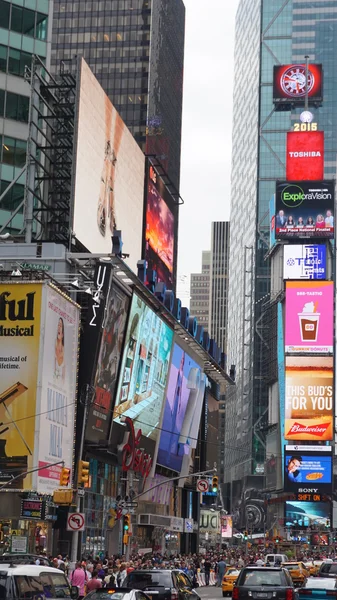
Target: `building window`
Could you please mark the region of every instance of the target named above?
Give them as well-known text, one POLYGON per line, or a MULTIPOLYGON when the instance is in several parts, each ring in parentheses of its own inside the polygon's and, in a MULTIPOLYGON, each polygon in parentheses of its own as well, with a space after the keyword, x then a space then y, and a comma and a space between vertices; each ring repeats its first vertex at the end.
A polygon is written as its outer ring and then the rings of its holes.
POLYGON ((8 50, 7 46, 0 45, 0 71, 6 72, 7 66, 7 50, 8 50))
POLYGON ((5 29, 9 29, 9 16, 10 6, 9 2, 2 0, 0 0, 0 27, 5 29))
MULTIPOLYGON (((11 188, 5 195, 1 203, 1 209, 7 210, 13 212, 17 208, 24 198, 24 185, 14 184, 11 188)), ((0 183, 0 196, 4 193, 8 186, 9 182, 1 180, 0 183)), ((23 212, 23 207, 22 208, 19 212, 23 212)))
POLYGON ((0 89, 0 117, 4 117, 4 113, 5 99, 5 91, 0 89))
POLYGON ((24 96, 18 95, 7 91, 6 102, 5 117, 8 118, 19 121, 28 122, 29 114, 29 98, 24 96))
POLYGON ((31 67, 32 55, 28 53, 18 50, 9 47, 8 73, 24 77, 25 67, 31 67))
POLYGON ((26 141, 20 140, 6 136, 2 136, 2 152, 1 161, 5 164, 11 165, 17 167, 23 167, 26 162, 26 141))

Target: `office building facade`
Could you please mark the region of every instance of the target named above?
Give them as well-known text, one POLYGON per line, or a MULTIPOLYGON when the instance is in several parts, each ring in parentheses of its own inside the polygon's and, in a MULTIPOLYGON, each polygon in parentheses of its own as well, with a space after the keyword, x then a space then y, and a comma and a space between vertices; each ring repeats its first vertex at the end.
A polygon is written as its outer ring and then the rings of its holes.
POLYGON ((270 376, 269 326, 265 316, 271 310, 277 291, 271 288, 269 262, 266 257, 269 247, 269 202, 275 191, 275 180, 286 178, 286 136, 304 107, 283 111, 274 111, 273 94, 273 69, 274 65, 303 64, 307 54, 311 63, 322 63, 324 72, 324 98, 322 106, 311 108, 319 129, 325 131, 325 151, 324 178, 331 179, 336 177, 336 108, 333 98, 337 83, 334 66, 337 38, 336 24, 337 0, 314 3, 301 0, 241 0, 236 17, 236 37, 233 135, 230 264, 228 322, 228 363, 236 366, 236 390, 229 389, 226 400, 225 455, 225 476, 228 483, 227 495, 233 509, 247 487, 259 489, 264 487, 264 469, 266 433, 271 425, 268 412, 268 383, 270 376))
POLYGON ((52 70, 57 73, 63 60, 66 68, 77 55, 82 55, 144 152, 151 155, 156 155, 175 187, 179 190, 181 135, 185 10, 183 0, 140 0, 113 2, 105 0, 70 3, 65 0, 54 0, 52 59, 52 70))
POLYGON ((209 293, 211 276, 211 251, 202 251, 202 266, 201 273, 192 273, 190 280, 190 313, 197 318, 198 322, 204 329, 204 331, 209 331, 209 305, 210 297, 209 293))
POLYGON ((17 234, 23 226, 23 203, 26 175, 23 171, 26 161, 30 99, 31 92, 29 84, 25 79, 25 74, 31 66, 32 55, 37 54, 47 66, 50 62, 51 40, 51 12, 52 4, 47 0, 10 0, 1 0, 0 5, 0 136, 1 140, 0 151, 0 193, 1 199, 0 222, 0 229, 6 225, 15 211, 19 209, 17 214, 5 231, 17 234))
POLYGON ((223 352, 226 352, 227 341, 226 340, 227 317, 228 295, 229 248, 230 234, 230 222, 213 222, 211 236, 211 276, 210 295, 209 318, 209 330, 211 337, 215 339, 223 352))

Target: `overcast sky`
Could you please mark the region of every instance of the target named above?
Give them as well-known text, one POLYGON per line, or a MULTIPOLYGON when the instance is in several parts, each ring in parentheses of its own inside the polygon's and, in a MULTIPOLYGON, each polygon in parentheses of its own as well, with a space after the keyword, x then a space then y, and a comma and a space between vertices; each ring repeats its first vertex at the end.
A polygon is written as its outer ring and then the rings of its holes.
POLYGON ((183 275, 201 271, 201 251, 210 249, 211 221, 228 220, 230 215, 230 187, 231 135, 235 14, 239 0, 184 0, 186 11, 185 61, 184 72, 184 96, 181 173, 181 194, 185 204, 180 208, 179 249, 178 275, 183 275))

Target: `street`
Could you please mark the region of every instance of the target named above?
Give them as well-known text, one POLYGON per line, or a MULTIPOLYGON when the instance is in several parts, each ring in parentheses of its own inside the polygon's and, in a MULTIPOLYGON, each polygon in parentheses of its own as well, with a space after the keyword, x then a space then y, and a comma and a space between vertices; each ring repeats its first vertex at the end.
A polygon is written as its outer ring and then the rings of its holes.
POLYGON ((222 591, 221 587, 212 586, 209 586, 205 587, 198 587, 197 591, 201 598, 209 600, 218 599, 222 598, 222 591))

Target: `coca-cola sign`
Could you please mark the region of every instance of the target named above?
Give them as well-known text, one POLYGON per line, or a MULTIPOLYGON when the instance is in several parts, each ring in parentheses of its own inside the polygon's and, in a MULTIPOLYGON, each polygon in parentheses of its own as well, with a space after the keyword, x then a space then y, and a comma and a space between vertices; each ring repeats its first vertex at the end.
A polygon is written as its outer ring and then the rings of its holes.
POLYGON ((124 438, 122 443, 118 445, 118 459, 123 471, 127 471, 131 470, 135 473, 139 473, 143 478, 144 483, 149 475, 152 467, 152 457, 141 448, 139 447, 141 442, 142 432, 139 428, 136 432, 135 430, 132 419, 126 416, 125 423, 127 429, 124 435, 124 438))

